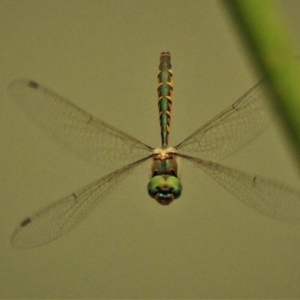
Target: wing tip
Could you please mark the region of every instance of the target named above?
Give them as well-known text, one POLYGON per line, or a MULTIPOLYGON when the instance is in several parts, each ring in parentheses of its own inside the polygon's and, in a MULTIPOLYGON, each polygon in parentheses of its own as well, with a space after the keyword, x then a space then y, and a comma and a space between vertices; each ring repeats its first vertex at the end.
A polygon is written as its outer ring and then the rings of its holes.
POLYGON ((39 87, 39 85, 36 81, 29 79, 23 78, 19 78, 11 81, 8 86, 8 90, 12 91, 13 90, 18 86, 24 86, 24 85, 35 89, 39 87))

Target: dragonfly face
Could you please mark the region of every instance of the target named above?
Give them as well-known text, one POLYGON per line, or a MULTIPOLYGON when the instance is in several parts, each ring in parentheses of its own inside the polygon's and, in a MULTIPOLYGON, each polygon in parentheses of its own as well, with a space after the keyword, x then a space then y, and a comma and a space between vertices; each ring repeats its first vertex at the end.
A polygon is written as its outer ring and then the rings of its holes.
POLYGON ((154 149, 154 155, 152 159, 151 169, 152 177, 148 184, 148 192, 150 196, 156 200, 159 204, 166 205, 170 204, 173 200, 181 196, 182 187, 181 183, 178 177, 178 165, 176 152, 174 148, 168 148, 166 149, 154 149))

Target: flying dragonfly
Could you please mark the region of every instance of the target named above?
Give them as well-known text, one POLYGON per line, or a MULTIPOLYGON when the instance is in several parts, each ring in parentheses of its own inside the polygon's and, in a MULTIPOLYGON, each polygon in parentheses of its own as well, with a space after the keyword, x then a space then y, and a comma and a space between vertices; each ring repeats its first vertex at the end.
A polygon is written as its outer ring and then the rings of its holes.
POLYGON ((13 247, 21 249, 33 248, 50 242, 71 231, 101 200, 108 193, 122 180, 146 161, 150 161, 151 175, 147 188, 149 196, 155 199, 160 205, 168 205, 181 196, 182 184, 180 180, 179 159, 186 160, 191 164, 201 169, 240 200, 253 209, 267 216, 296 224, 300 224, 300 192, 283 184, 257 176, 252 176, 216 162, 240 150, 266 129, 270 121, 268 111, 266 87, 264 81, 259 82, 238 100, 210 121, 202 126, 174 148, 169 144, 172 98, 172 80, 171 57, 169 52, 161 52, 158 79, 158 103, 161 134, 161 147, 154 148, 147 145, 116 128, 98 119, 61 96, 32 80, 20 79, 13 81, 8 88, 11 97, 49 136, 88 161, 101 166, 107 164, 117 170, 64 197, 22 221, 13 234, 11 241, 13 247))

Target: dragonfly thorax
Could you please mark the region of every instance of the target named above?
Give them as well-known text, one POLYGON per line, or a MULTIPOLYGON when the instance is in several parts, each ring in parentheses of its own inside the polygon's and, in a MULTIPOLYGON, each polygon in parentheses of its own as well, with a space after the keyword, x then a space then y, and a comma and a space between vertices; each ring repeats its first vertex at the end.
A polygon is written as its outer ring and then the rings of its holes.
POLYGON ((178 170, 177 153, 175 148, 170 147, 168 148, 157 148, 153 150, 154 156, 153 154, 151 165, 151 171, 152 177, 156 175, 162 174, 165 175, 169 174, 178 177, 178 170))
POLYGON ((159 203, 163 205, 167 205, 171 203, 174 199, 178 198, 181 194, 182 186, 178 174, 178 159, 175 148, 158 148, 153 151, 154 153, 151 164, 151 172, 152 176, 148 184, 148 191, 149 195, 153 198, 159 203))

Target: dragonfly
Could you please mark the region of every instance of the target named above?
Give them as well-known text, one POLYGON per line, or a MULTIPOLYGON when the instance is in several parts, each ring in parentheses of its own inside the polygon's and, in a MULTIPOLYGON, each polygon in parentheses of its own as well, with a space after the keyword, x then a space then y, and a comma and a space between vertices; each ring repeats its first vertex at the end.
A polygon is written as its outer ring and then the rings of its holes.
POLYGON ((265 81, 260 81, 244 95, 218 115, 195 131, 175 147, 169 145, 173 85, 172 84, 171 56, 169 52, 162 52, 160 58, 157 89, 161 140, 161 147, 151 147, 88 113, 65 98, 36 82, 28 79, 19 79, 12 81, 8 88, 9 94, 21 109, 31 117, 47 135, 64 146, 76 152, 79 156, 96 165, 115 167, 115 171, 64 197, 26 218, 18 225, 11 238, 11 243, 14 248, 25 249, 37 247, 53 241, 69 232, 80 223, 107 194, 113 191, 115 187, 131 173, 135 172, 146 161, 150 162, 151 175, 147 187, 149 196, 162 205, 168 205, 182 195, 182 184, 180 180, 180 160, 186 161, 197 168, 201 169, 237 198, 256 211, 273 218, 295 224, 300 224, 300 191, 279 182, 248 174, 218 163, 218 161, 235 153, 247 145, 267 128, 271 120, 267 103, 268 94, 265 81))

